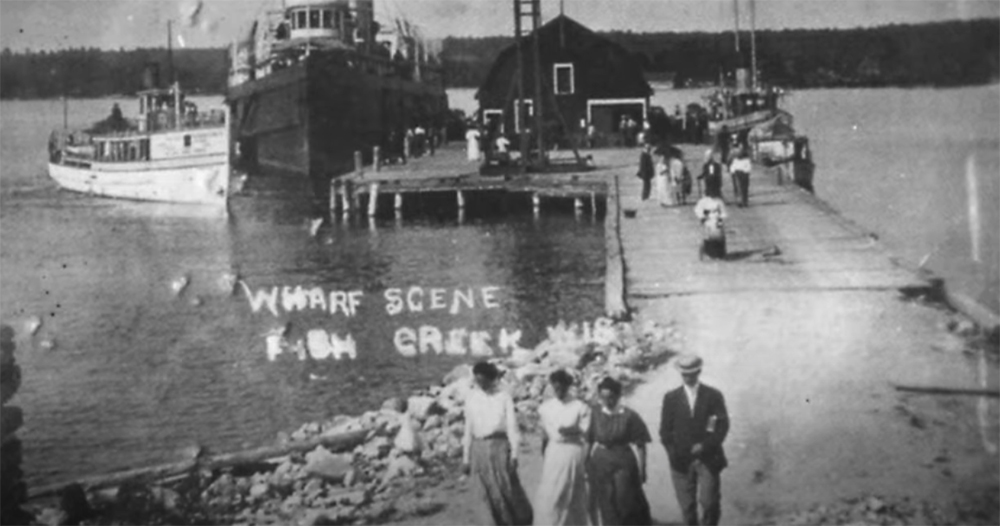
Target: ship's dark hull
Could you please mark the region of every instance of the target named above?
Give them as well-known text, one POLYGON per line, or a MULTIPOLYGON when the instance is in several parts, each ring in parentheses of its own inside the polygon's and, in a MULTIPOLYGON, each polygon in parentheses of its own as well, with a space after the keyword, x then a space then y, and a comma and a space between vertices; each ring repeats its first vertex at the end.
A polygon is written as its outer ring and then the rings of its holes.
POLYGON ((230 88, 227 98, 233 112, 234 136, 239 148, 238 161, 252 176, 257 173, 279 174, 302 177, 320 183, 352 170, 356 150, 369 160, 373 147, 394 148, 390 137, 397 136, 396 144, 408 128, 419 125, 429 128, 440 127, 447 109, 447 100, 441 80, 420 82, 389 74, 387 63, 375 61, 368 63, 330 52, 314 54, 289 67, 276 71, 261 79, 251 80, 230 88))

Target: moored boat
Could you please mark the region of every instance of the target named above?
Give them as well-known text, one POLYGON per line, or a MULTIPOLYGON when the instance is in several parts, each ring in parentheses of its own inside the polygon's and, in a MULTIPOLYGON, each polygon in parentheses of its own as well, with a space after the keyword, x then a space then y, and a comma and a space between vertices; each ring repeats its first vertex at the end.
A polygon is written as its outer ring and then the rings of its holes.
POLYGON ((247 36, 232 46, 232 68, 226 100, 232 109, 235 161, 258 181, 257 175, 272 174, 281 186, 292 187, 305 181, 320 195, 328 189, 330 179, 353 170, 356 151, 368 159, 377 145, 385 158, 403 157, 405 137, 419 128, 426 129, 431 141, 437 139, 448 108, 442 72, 429 43, 422 40, 416 28, 403 20, 384 26, 374 20, 374 0, 285 0, 281 11, 272 12, 252 26, 247 36))
POLYGON ((110 117, 83 131, 57 130, 51 133, 49 144, 49 176, 62 187, 72 191, 106 197, 134 200, 225 205, 229 192, 230 171, 228 118, 225 109, 199 111, 196 105, 186 100, 178 84, 166 89, 150 89, 138 93, 139 114, 135 119, 124 118, 116 105, 110 117))

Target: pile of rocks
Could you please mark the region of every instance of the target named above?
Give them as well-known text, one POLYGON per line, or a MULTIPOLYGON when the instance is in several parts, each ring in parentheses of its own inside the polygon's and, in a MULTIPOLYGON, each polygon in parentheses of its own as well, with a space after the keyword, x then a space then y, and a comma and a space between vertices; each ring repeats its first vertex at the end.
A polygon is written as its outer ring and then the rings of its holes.
MULTIPOLYGON (((407 398, 390 398, 378 409, 356 416, 339 416, 327 422, 307 423, 290 434, 278 436, 281 442, 297 442, 366 429, 366 440, 352 451, 334 452, 320 446, 303 454, 292 454, 255 465, 195 474, 187 478, 188 489, 157 487, 143 494, 152 502, 146 507, 168 517, 170 522, 197 522, 273 524, 335 524, 379 522, 394 514, 393 499, 414 479, 428 477, 446 478, 462 458, 463 403, 473 386, 471 365, 460 365, 444 377, 441 383, 412 394, 407 398)), ((504 373, 500 385, 514 396, 523 428, 530 433, 537 421, 537 409, 547 392, 547 376, 556 369, 566 369, 578 377, 578 396, 591 400, 597 383, 608 375, 630 385, 638 380, 642 371, 668 359, 678 336, 672 328, 651 324, 640 327, 599 318, 594 324, 570 325, 562 323, 549 329, 547 338, 533 350, 519 349, 505 357, 492 359, 504 373)), ((108 510, 120 505, 121 495, 109 501, 108 510)))

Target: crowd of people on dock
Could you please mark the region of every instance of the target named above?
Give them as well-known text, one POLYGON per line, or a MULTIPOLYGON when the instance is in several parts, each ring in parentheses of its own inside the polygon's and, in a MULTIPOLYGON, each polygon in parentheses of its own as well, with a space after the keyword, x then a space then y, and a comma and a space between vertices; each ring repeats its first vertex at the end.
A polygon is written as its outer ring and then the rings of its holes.
MULTIPOLYGON (((752 169, 748 133, 732 134, 723 126, 716 138, 716 142, 706 151, 700 174, 696 177, 699 196, 694 208, 694 213, 701 223, 703 231, 703 241, 698 253, 700 258, 722 259, 726 257, 725 229, 726 205, 722 191, 726 171, 730 174, 733 191, 733 203, 742 208, 749 206, 749 188, 752 169)), ((645 201, 654 196, 660 206, 667 207, 686 204, 693 191, 694 182, 680 149, 665 142, 655 145, 656 140, 648 140, 643 143, 639 156, 637 175, 642 181, 641 200, 645 201)))
MULTIPOLYGON (((621 403, 622 384, 608 376, 597 385, 599 403, 592 406, 573 395, 574 376, 561 368, 548 376, 552 396, 539 407, 543 461, 541 478, 532 503, 521 483, 518 470, 520 436, 515 406, 509 393, 497 387, 499 372, 495 365, 484 361, 474 365, 473 374, 477 388, 465 401, 465 429, 463 441, 463 469, 470 478, 482 516, 482 522, 501 525, 651 525, 650 505, 643 488, 648 474, 647 446, 652 440, 649 429, 638 413, 621 403)), ((721 517, 719 475, 728 464, 722 446, 729 429, 729 419, 722 393, 698 381, 703 361, 695 355, 681 355, 675 362, 684 384, 664 395, 659 431, 660 441, 667 453, 676 496, 686 524, 718 524, 721 517), (699 519, 698 504, 703 510, 699 519)))

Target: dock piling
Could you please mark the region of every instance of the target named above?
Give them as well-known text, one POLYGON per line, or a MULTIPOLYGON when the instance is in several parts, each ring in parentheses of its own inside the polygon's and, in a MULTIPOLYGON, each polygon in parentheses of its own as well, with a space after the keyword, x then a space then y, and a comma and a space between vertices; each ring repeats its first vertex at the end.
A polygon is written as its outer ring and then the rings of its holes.
POLYGON ((379 187, 379 183, 375 182, 370 184, 369 191, 368 211, 368 215, 371 219, 375 217, 377 213, 378 195, 379 187))
POLYGON ((459 190, 456 191, 457 205, 459 210, 464 210, 465 206, 465 197, 463 191, 459 190))
POLYGON ((335 216, 339 197, 338 198, 339 190, 339 180, 336 178, 332 178, 330 182, 329 197, 329 212, 332 219, 335 216))
POLYGON ((537 193, 533 193, 532 198, 532 202, 533 214, 538 217, 540 210, 540 195, 537 193))
POLYGON ((373 169, 375 172, 379 172, 381 167, 381 155, 380 146, 373 146, 373 169))
POLYGON ((363 162, 362 153, 359 151, 354 151, 354 160, 355 172, 359 178, 363 177, 363 162))
POLYGON ((345 218, 349 216, 351 208, 352 197, 353 191, 353 186, 350 181, 345 181, 341 195, 342 208, 342 212, 345 218))
POLYGON ((597 216, 597 205, 596 196, 595 192, 590 192, 590 204, 592 216, 595 217, 597 216))

